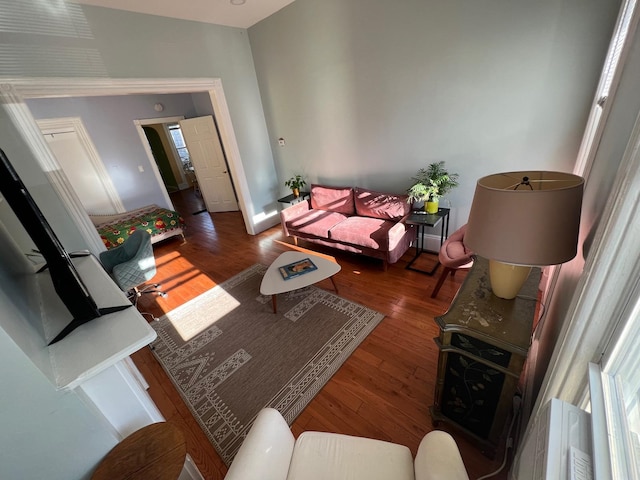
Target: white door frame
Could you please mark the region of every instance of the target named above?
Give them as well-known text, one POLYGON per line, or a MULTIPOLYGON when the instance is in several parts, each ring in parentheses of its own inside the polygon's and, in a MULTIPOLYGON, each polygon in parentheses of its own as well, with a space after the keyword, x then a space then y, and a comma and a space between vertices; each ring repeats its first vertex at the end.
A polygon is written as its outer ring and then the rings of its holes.
MULTIPOLYGON (((0 100, 13 123, 17 126, 25 141, 44 170, 51 177, 51 182, 87 242, 94 247, 96 238, 101 243, 94 227, 75 195, 70 190, 65 178, 49 168, 55 160, 30 111, 25 102, 26 99, 89 96, 109 96, 139 94, 160 94, 208 92, 212 103, 215 117, 218 121, 220 137, 235 182, 239 206, 243 216, 247 232, 252 235, 256 233, 252 223, 253 211, 249 189, 222 84, 220 78, 168 79, 120 79, 98 78, 13 78, 0 77, 0 100)), ((104 250, 103 246, 97 250, 104 250)))
POLYGON ((169 140, 169 142, 174 163, 179 167, 180 178, 179 187, 181 189, 185 189, 191 186, 186 176, 181 158, 174 142, 170 131, 168 127, 169 123, 163 123, 162 125, 165 135, 169 140))
POLYGON ((36 121, 44 136, 46 135, 61 131, 72 131, 76 133, 78 140, 87 154, 87 158, 98 175, 108 197, 110 202, 116 213, 123 213, 125 209, 106 169, 80 117, 63 117, 59 118, 43 119, 36 121))
POLYGON ((184 116, 174 116, 170 117, 149 119, 144 119, 134 120, 133 122, 140 137, 143 147, 148 158, 153 172, 160 188, 162 190, 165 201, 168 205, 173 205, 152 152, 148 139, 142 127, 146 125, 162 124, 167 123, 178 122, 184 118, 184 116))

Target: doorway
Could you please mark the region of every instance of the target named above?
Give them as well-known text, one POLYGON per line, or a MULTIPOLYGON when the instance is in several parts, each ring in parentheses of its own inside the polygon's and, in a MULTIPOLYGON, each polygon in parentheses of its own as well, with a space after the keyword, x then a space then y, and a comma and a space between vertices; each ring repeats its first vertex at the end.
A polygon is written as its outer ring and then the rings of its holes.
MULTIPOLYGON (((194 213, 211 212, 230 212, 239 210, 238 199, 219 133, 213 117, 209 115, 187 119, 180 117, 170 117, 138 120, 134 121, 152 166, 156 164, 156 177, 160 186, 166 186, 165 179, 143 128, 150 126, 155 126, 171 139, 170 144, 171 152, 164 152, 170 160, 175 175, 180 175, 187 186, 192 186, 195 194, 201 197, 203 206, 194 213), (173 141, 173 137, 178 137, 178 142, 173 141), (183 154, 178 150, 183 148, 183 154)), ((167 196, 172 191, 166 187, 167 196)))
MULTIPOLYGON (((235 179, 238 202, 247 233, 252 235, 256 233, 255 217, 250 192, 235 135, 221 80, 217 78, 191 79, 127 79, 99 78, 81 79, 69 77, 53 80, 46 78, 24 78, 12 79, 0 93, 0 99, 4 105, 12 106, 6 112, 11 122, 21 132, 26 145, 28 145, 62 201, 69 215, 76 225, 81 235, 93 251, 98 252, 104 248, 102 242, 86 212, 75 196, 69 193, 68 180, 55 169, 51 167, 52 156, 25 101, 30 98, 49 98, 59 96, 101 96, 143 94, 190 93, 207 92, 210 98, 214 113, 218 121, 220 137, 226 153, 231 173, 235 179)), ((167 202, 171 201, 167 193, 167 202)))
POLYGON ((75 117, 55 118, 38 120, 37 123, 57 162, 87 213, 92 214, 110 213, 114 212, 119 213, 124 211, 124 207, 87 130, 81 118, 75 117))
POLYGON ((164 185, 170 194, 179 190, 179 183, 176 177, 176 172, 174 172, 175 162, 170 160, 166 144, 168 140, 162 129, 162 125, 147 125, 142 127, 152 153, 152 155, 158 168, 164 185))
POLYGON ((151 153, 155 161, 165 186, 169 194, 189 189, 192 196, 192 203, 191 214, 197 214, 207 212, 191 161, 189 152, 183 137, 179 123, 185 117, 167 117, 153 119, 139 120, 135 122, 137 127, 142 129, 147 139, 151 153), (166 180, 172 177, 176 180, 173 182, 166 180))

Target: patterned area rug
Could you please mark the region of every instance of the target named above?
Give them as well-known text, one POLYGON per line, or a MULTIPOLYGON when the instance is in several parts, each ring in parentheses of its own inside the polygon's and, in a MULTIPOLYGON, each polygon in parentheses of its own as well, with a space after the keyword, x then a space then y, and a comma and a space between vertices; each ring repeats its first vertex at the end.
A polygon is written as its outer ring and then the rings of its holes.
POLYGON ((259 293, 261 280, 267 268, 261 265, 255 265, 167 314, 152 324, 159 336, 152 345, 155 354, 225 463, 230 464, 259 411, 267 406, 278 409, 290 424, 326 383, 348 357, 383 318, 382 314, 313 286, 278 296, 278 314, 272 312, 271 298, 259 293))

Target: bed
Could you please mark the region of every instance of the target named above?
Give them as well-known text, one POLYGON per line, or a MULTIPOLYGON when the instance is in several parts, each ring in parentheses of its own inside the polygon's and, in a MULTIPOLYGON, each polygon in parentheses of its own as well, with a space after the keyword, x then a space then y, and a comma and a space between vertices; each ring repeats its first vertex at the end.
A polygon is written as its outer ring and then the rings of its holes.
POLYGON ((102 215, 89 215, 107 249, 113 248, 123 243, 134 230, 143 229, 151 234, 152 244, 176 236, 181 236, 184 241, 185 221, 178 212, 154 205, 149 205, 138 209, 116 214, 102 215))

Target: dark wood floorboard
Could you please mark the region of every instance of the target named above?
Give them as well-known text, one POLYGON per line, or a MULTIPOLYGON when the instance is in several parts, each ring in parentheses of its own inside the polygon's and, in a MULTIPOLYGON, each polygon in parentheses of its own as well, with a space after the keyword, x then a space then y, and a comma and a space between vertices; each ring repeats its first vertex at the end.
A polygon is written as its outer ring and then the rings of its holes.
MULTIPOLYGON (((439 334, 434 318, 447 310, 466 273, 462 271, 446 280, 436 300, 429 298, 439 272, 432 277, 405 269, 413 254, 413 248, 398 262, 384 271, 381 261, 301 242, 299 246, 335 257, 342 269, 335 278, 341 296, 379 311, 386 316, 379 326, 370 334, 294 422, 292 430, 296 436, 306 430, 328 431, 375 438, 407 445, 415 456, 422 435, 434 429, 428 408, 433 402, 438 353, 433 338, 439 334)), ((294 248, 292 240, 283 236, 280 225, 254 236, 247 234, 240 212, 192 214, 204 208, 201 199, 190 190, 171 194, 174 205, 186 220, 186 243, 175 239, 155 244, 154 249, 158 270, 152 282, 159 283, 168 294, 167 298, 144 296, 139 303, 139 309, 159 316, 175 308, 256 263, 267 265, 281 253, 294 248)), ((177 425, 185 432, 189 452, 206 480, 222 479, 227 469, 147 346, 131 357, 150 384, 149 393, 167 420, 177 425)), ((498 469, 502 460, 502 452, 492 461, 463 436, 441 424, 439 428, 446 429, 454 435, 460 447, 469 475, 473 479, 498 469)), ((331 282, 318 284, 322 288, 332 289, 331 282)), ((493 478, 506 479, 506 472, 493 478)))

